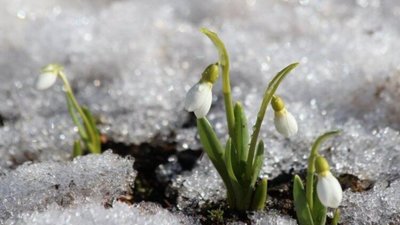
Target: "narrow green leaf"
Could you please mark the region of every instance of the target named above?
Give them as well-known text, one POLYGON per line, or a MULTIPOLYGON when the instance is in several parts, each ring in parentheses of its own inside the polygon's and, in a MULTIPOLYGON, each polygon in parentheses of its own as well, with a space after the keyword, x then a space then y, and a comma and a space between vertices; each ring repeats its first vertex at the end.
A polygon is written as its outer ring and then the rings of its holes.
MULTIPOLYGON (((314 192, 313 201, 313 205, 312 214, 314 222, 315 225, 325 225, 326 223, 327 208, 321 203, 317 195, 317 192, 314 192)), ((316 187, 317 182, 315 180, 314 182, 314 189, 315 191, 316 187)))
POLYGON ((334 216, 332 221, 332 225, 337 225, 339 223, 340 217, 340 211, 337 207, 337 209, 335 209, 334 216))
POLYGON ((337 130, 334 131, 330 131, 325 133, 317 138, 315 142, 314 142, 312 146, 310 155, 308 159, 307 177, 306 180, 306 197, 311 211, 313 211, 314 207, 313 195, 314 189, 314 179, 315 167, 314 163, 315 159, 318 155, 318 150, 319 152, 320 147, 325 141, 334 136, 339 134, 341 132, 337 130))
POLYGON ((83 155, 83 150, 82 152, 81 144, 80 140, 76 140, 75 142, 74 140, 73 151, 72 157, 75 158, 75 157, 83 155))
POLYGON ((267 184, 268 180, 266 178, 262 178, 264 179, 261 179, 260 183, 257 184, 256 187, 253 198, 251 208, 253 210, 260 210, 264 209, 266 200, 267 200, 267 184))
POLYGON ((92 146, 90 149, 91 153, 93 153, 97 154, 101 153, 101 149, 100 134, 97 128, 95 119, 90 111, 87 107, 81 106, 83 112, 87 118, 89 123, 87 125, 85 122, 85 125, 86 129, 90 129, 93 130, 93 136, 92 136, 90 141, 92 146))
POLYGON ((197 126, 200 137, 200 140, 203 146, 205 151, 209 157, 224 182, 227 189, 228 194, 230 202, 236 202, 233 198, 235 195, 234 188, 227 170, 225 166, 224 157, 224 153, 221 145, 213 129, 210 124, 206 118, 197 119, 197 126))
POLYGON ((100 153, 101 150, 99 145, 95 144, 94 145, 93 139, 95 142, 98 130, 89 125, 92 123, 89 120, 87 116, 84 112, 82 108, 78 103, 73 94, 72 90, 69 85, 68 81, 65 76, 66 75, 62 74, 61 77, 64 81, 65 87, 67 89, 66 94, 69 99, 71 104, 76 111, 79 115, 83 125, 87 134, 87 138, 88 139, 84 140, 86 145, 91 152, 94 153, 100 153))
POLYGON ((96 123, 96 121, 93 115, 87 107, 83 106, 81 107, 85 115, 87 116, 89 123, 91 127, 97 130, 96 123))
MULTIPOLYGON (((248 164, 253 164, 253 162, 255 155, 255 150, 260 130, 265 114, 267 108, 276 90, 282 81, 290 71, 294 69, 298 64, 299 63, 294 63, 289 65, 279 72, 269 84, 268 87, 265 92, 257 117, 255 125, 254 125, 250 143, 248 160, 248 164)), ((252 171, 247 171, 247 174, 250 175, 252 171)))
POLYGON ((256 181, 259 175, 263 165, 264 159, 264 144, 262 140, 259 141, 257 148, 257 152, 254 165, 252 171, 251 181, 250 186, 253 187, 254 187, 256 181))
POLYGON ((225 153, 225 163, 228 174, 231 179, 232 180, 236 182, 237 182, 237 179, 234 173, 232 165, 232 147, 231 140, 229 137, 226 144, 225 153))
POLYGON ((206 118, 199 118, 201 119, 197 119, 197 125, 200 137, 200 139, 205 150, 211 160, 222 162, 223 161, 221 156, 223 156, 223 152, 222 147, 215 133, 215 132, 206 118))
POLYGON ((70 97, 67 93, 66 95, 67 105, 68 111, 72 119, 73 123, 77 126, 79 134, 82 140, 84 140, 84 141, 88 139, 88 136, 86 131, 80 121, 76 113, 74 106, 70 97))
POLYGON ((340 134, 341 131, 339 130, 333 130, 335 131, 330 131, 325 133, 317 138, 315 142, 313 143, 311 152, 312 152, 313 155, 317 155, 321 145, 330 138, 331 138, 339 134, 340 134))
POLYGON ((293 190, 293 196, 295 208, 296 213, 298 221, 300 225, 314 225, 312 216, 307 202, 304 187, 302 182, 299 176, 295 175, 294 179, 293 190))
POLYGON ((238 149, 239 157, 240 161, 244 161, 245 162, 247 161, 248 151, 249 137, 247 123, 247 119, 244 112, 242 105, 238 102, 235 105, 234 111, 235 117, 235 129, 236 149, 238 149))

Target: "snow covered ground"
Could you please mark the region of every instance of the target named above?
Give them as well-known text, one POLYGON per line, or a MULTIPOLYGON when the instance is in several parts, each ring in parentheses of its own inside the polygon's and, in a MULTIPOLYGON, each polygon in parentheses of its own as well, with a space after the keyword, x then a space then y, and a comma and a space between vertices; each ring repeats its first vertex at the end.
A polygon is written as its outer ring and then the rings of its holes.
MULTIPOLYGON (((321 152, 326 156, 336 175, 347 174, 374 181, 376 185, 369 191, 358 193, 346 190, 342 210, 344 224, 395 224, 400 223, 400 72, 400 2, 396 0, 332 0, 322 1, 296 0, 168 1, 100 0, 94 1, 66 0, 14 1, 0 0, 0 175, 0 223, 23 224, 35 220, 37 225, 58 223, 61 218, 70 219, 72 223, 127 224, 139 215, 152 224, 164 224, 159 221, 180 221, 184 224, 197 223, 196 219, 150 206, 142 205, 126 206, 116 202, 114 208, 106 210, 100 205, 131 189, 126 187, 135 177, 131 160, 118 158, 110 153, 100 156, 86 156, 70 162, 69 157, 73 140, 77 135, 67 113, 64 95, 60 83, 46 91, 35 90, 35 81, 42 66, 54 62, 63 64, 79 101, 89 106, 102 122, 101 131, 116 141, 138 144, 151 141, 155 135, 178 143, 178 149, 200 149, 195 127, 187 125, 190 115, 182 109, 185 92, 197 81, 202 70, 217 59, 216 51, 208 39, 198 31, 200 27, 207 27, 217 32, 224 41, 231 56, 231 74, 234 99, 243 102, 250 123, 254 122, 262 94, 268 82, 276 72, 288 64, 297 61, 301 64, 285 81, 278 91, 285 100, 290 111, 299 119, 299 134, 290 140, 280 137, 273 128, 270 111, 266 118, 261 135, 266 144, 266 158, 263 175, 273 179, 283 171, 304 169, 310 145, 319 134, 332 129, 343 129, 342 135, 325 145, 321 152), (69 187, 70 180, 74 180, 76 186, 69 187), (32 160, 34 164, 20 165, 32 160), (60 185, 58 192, 53 185, 60 185)), ((191 202, 222 199, 224 195, 221 183, 205 156, 193 171, 182 174, 175 179, 173 186, 179 188, 178 206, 185 209, 191 202)), ((225 137, 226 129, 220 83, 214 89, 214 101, 209 117, 221 138, 225 137)), ((293 224, 293 219, 275 213, 255 215, 252 220, 256 224, 293 224)))

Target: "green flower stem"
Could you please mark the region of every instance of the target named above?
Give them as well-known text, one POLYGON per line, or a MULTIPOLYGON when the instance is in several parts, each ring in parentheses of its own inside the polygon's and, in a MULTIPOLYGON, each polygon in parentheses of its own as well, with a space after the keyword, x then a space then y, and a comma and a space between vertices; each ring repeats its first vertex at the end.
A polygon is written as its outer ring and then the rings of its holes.
POLYGON ((251 138, 247 163, 248 166, 246 171, 248 176, 251 176, 252 168, 253 162, 254 164, 254 159, 256 152, 256 147, 259 134, 260 130, 266 111, 267 107, 279 85, 290 71, 294 69, 298 64, 299 63, 294 63, 289 65, 279 72, 273 79, 269 84, 268 87, 265 92, 257 117, 256 122, 254 126, 253 131, 251 138))
POLYGON ((332 225, 337 225, 339 223, 340 217, 340 212, 339 208, 336 208, 334 212, 334 216, 332 220, 332 225))
POLYGON ((315 159, 318 155, 318 151, 322 143, 329 138, 340 133, 340 131, 331 131, 324 134, 317 138, 317 139, 312 146, 311 152, 308 161, 308 165, 306 183, 306 196, 307 202, 311 211, 312 213, 313 211, 313 193, 315 166, 314 161, 315 163, 315 159))
POLYGON ((235 124, 234 110, 231 92, 229 69, 230 65, 229 56, 224 44, 220 39, 217 34, 205 28, 202 28, 201 31, 203 33, 210 39, 218 50, 219 54, 219 64, 222 70, 222 83, 223 81, 222 88, 223 93, 226 112, 227 122, 230 136, 234 138, 234 122, 235 124))
MULTIPOLYGON (((81 117, 86 128, 88 135, 88 137, 91 141, 96 140, 96 135, 98 135, 95 129, 91 125, 90 127, 90 122, 89 120, 80 106, 77 101, 74 95, 71 87, 67 79, 66 80, 66 76, 63 71, 59 71, 59 75, 63 82, 66 90, 65 89, 67 96, 71 101, 70 102, 73 107, 74 107, 81 117)), ((93 143, 88 146, 92 151, 94 153, 101 153, 101 148, 99 143, 93 143)), ((80 129, 80 127, 77 128, 80 129)))

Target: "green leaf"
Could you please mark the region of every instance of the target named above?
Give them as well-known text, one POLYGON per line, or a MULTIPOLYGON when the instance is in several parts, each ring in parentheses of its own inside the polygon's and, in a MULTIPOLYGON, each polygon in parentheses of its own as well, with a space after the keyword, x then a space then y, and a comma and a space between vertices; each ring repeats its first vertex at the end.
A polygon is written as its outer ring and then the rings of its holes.
POLYGON ((80 140, 76 140, 75 142, 74 140, 73 151, 72 157, 75 158, 75 157, 83 155, 83 150, 82 152, 81 144, 80 140))
POLYGON ((101 153, 101 149, 100 134, 97 128, 95 119, 94 118, 92 114, 87 107, 81 106, 82 110, 88 120, 88 124, 85 123, 85 126, 87 130, 91 129, 93 134, 90 140, 91 144, 91 146, 89 149, 91 153, 93 153, 97 154, 101 153))
POLYGON ((247 119, 244 112, 242 105, 238 102, 235 105, 234 111, 235 117, 235 131, 236 149, 238 150, 239 156, 239 160, 242 161, 246 162, 247 161, 248 151, 249 137, 247 123, 247 119))
POLYGON ((256 187, 253 198, 251 208, 253 210, 260 210, 264 209, 266 200, 267 200, 267 184, 268 180, 266 178, 262 178, 264 179, 261 179, 260 183, 257 184, 256 187))
MULTIPOLYGON (((325 225, 326 221, 327 209, 320 201, 317 195, 317 193, 318 192, 314 191, 313 202, 312 217, 313 215, 314 223, 316 225, 325 225)), ((317 182, 315 180, 314 185, 314 189, 315 191, 317 182)))
POLYGON ((315 142, 313 143, 310 155, 308 161, 307 175, 306 182, 306 195, 307 201, 311 210, 313 211, 314 207, 313 195, 314 189, 314 179, 315 167, 314 163, 315 159, 318 155, 318 150, 319 152, 320 147, 325 141, 334 136, 339 134, 340 133, 339 129, 334 131, 330 131, 325 133, 317 138, 315 142))
POLYGON ((332 221, 332 225, 337 225, 339 223, 340 217, 340 211, 337 207, 337 209, 335 209, 334 216, 332 221))
POLYGON ((307 202, 304 187, 302 182, 299 176, 295 175, 294 179, 293 190, 293 196, 295 208, 296 213, 298 221, 300 225, 314 225, 312 216, 307 202))
POLYGON ((72 102, 71 97, 70 95, 66 94, 67 104, 68 111, 72 119, 73 123, 77 126, 79 134, 82 140, 85 141, 88 139, 88 136, 86 131, 80 121, 77 114, 76 115, 76 111, 72 102))
POLYGON ((201 119, 197 119, 197 127, 199 132, 200 138, 200 140, 205 150, 209 157, 212 161, 217 161, 221 163, 223 162, 222 158, 224 153, 223 152, 222 147, 213 129, 210 124, 206 118, 199 118, 201 119))
MULTIPOLYGON (((265 114, 267 108, 276 90, 282 81, 290 71, 294 69, 298 64, 299 63, 294 63, 289 65, 279 72, 273 79, 269 84, 268 87, 265 92, 257 117, 256 122, 253 128, 253 132, 251 138, 249 152, 248 160, 248 164, 253 164, 253 162, 255 155, 255 150, 260 130, 265 114)), ((251 174, 251 171, 247 171, 247 174, 251 174)))
POLYGON ((264 144, 262 140, 258 143, 257 152, 254 165, 252 171, 251 181, 250 186, 253 187, 254 187, 256 181, 259 175, 263 165, 264 157, 264 144))
POLYGON ((247 162, 249 138, 247 125, 247 121, 242 105, 238 102, 237 102, 234 109, 235 119, 235 138, 232 140, 235 140, 234 147, 235 145, 235 154, 233 160, 235 160, 235 173, 238 178, 242 184, 245 182, 245 178, 247 162))
POLYGON ((226 144, 225 153, 225 162, 226 168, 230 178, 234 181, 237 182, 237 179, 234 173, 232 165, 232 149, 231 140, 229 137, 226 144))
POLYGON ((313 143, 311 153, 315 155, 317 155, 321 145, 330 138, 331 138, 339 134, 340 134, 341 131, 339 130, 333 130, 335 131, 330 131, 325 133, 317 138, 315 142, 313 143))
POLYGON ((226 167, 225 166, 224 157, 224 153, 221 145, 213 129, 210 124, 206 118, 197 119, 197 126, 200 137, 201 142, 205 151, 209 157, 224 182, 227 189, 228 194, 230 203, 234 205, 235 200, 233 198, 234 194, 234 188, 226 167))

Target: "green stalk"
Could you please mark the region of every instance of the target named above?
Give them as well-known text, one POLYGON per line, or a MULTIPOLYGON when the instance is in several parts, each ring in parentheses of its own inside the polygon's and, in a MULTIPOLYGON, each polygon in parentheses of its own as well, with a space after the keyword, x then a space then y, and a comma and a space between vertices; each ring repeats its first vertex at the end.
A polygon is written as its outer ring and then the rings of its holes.
POLYGON ((206 35, 213 43, 218 50, 219 54, 219 64, 221 68, 222 72, 222 89, 223 93, 226 112, 227 121, 229 132, 230 137, 234 138, 234 125, 235 121, 233 103, 231 93, 229 70, 230 64, 229 60, 229 56, 224 44, 218 36, 217 34, 203 27, 200 31, 206 35))
POLYGON ((306 196, 307 202, 312 213, 313 211, 313 186, 314 182, 315 164, 314 166, 315 159, 318 155, 318 151, 323 142, 330 138, 331 137, 336 135, 340 133, 340 131, 330 131, 318 137, 317 139, 312 146, 311 152, 308 161, 308 165, 306 183, 306 196))
POLYGON ((67 103, 67 107, 70 115, 75 125, 77 126, 79 134, 80 134, 81 138, 87 141, 88 137, 86 131, 79 120, 73 107, 72 102, 70 98, 71 97, 66 96, 67 103))
POLYGON ((290 71, 294 69, 298 64, 299 63, 294 63, 289 65, 279 72, 273 79, 269 84, 268 87, 265 92, 264 95, 257 117, 256 122, 253 128, 253 132, 251 138, 247 163, 248 166, 246 171, 248 176, 251 176, 251 171, 253 167, 252 166, 254 162, 254 160, 257 142, 260 130, 266 111, 267 107, 271 100, 275 92, 279 85, 290 71))
POLYGON ((339 208, 336 208, 334 212, 334 216, 332 220, 332 225, 337 225, 339 223, 340 217, 340 212, 339 208))
MULTIPOLYGON (((74 95, 71 87, 67 79, 66 80, 66 75, 61 71, 60 70, 59 75, 63 82, 66 90, 67 97, 69 97, 71 101, 72 105, 76 110, 78 112, 82 119, 84 124, 86 124, 87 131, 89 138, 90 141, 96 140, 96 135, 98 135, 96 131, 91 125, 90 127, 90 122, 89 120, 80 106, 77 101, 74 95)), ((96 149, 93 149, 95 153, 100 153, 100 151, 101 151, 97 145, 96 146, 90 145, 92 146, 96 149)))

